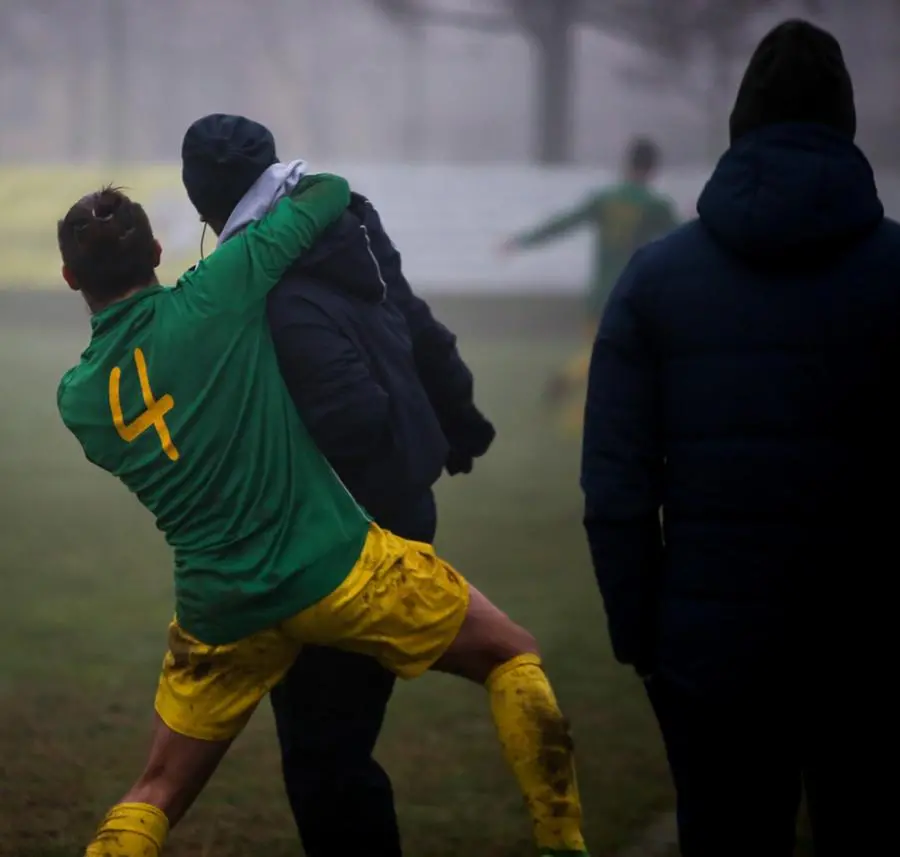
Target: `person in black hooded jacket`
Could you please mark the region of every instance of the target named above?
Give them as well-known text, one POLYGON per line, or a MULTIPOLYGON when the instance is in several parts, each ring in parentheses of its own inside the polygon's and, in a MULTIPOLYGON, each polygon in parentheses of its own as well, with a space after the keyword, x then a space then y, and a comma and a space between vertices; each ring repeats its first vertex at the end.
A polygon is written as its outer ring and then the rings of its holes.
MULTIPOLYGON (((434 318, 427 304, 414 294, 402 272, 400 256, 382 226, 376 210, 363 196, 354 193, 348 211, 292 269, 270 295, 267 312, 282 375, 307 430, 352 495, 380 526, 410 540, 433 543, 437 522, 433 488, 444 468, 451 474, 471 471, 474 459, 484 454, 494 439, 494 428, 474 404, 473 376, 457 351, 455 336, 434 318)), ((396 677, 370 658, 331 649, 306 647, 287 677, 271 693, 288 796, 306 853, 312 857, 333 857, 336 829, 347 854, 400 857, 401 847, 390 779, 372 755, 396 677)), ((303 173, 303 162, 279 165, 271 131, 244 117, 215 114, 196 121, 186 132, 182 150, 184 185, 196 209, 222 240, 265 211, 303 173)))
POLYGON ((797 810, 805 783, 817 855, 877 854, 892 815, 871 783, 872 769, 896 725, 897 705, 884 691, 890 658, 882 567, 896 567, 898 392, 900 381, 900 226, 885 218, 870 165, 854 143, 856 123, 852 84, 836 39, 807 22, 786 21, 758 45, 741 84, 730 121, 731 143, 698 200, 699 219, 637 252, 613 291, 592 354, 582 465, 585 524, 616 656, 643 676, 664 738, 677 793, 682 857, 787 857, 793 853, 797 810))

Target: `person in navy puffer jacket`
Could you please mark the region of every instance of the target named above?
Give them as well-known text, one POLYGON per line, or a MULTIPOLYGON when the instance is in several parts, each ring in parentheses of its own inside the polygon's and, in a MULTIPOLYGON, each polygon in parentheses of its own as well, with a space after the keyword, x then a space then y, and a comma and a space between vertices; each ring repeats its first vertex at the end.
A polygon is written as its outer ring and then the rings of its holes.
POLYGON ((807 22, 789 20, 771 31, 758 46, 741 84, 730 121, 731 143, 698 200, 699 219, 638 251, 613 291, 594 346, 586 414, 582 472, 586 528, 616 657, 643 677, 662 732, 677 793, 682 857, 787 857, 793 853, 796 819, 804 784, 817 855, 876 853, 891 812, 871 783, 871 769, 896 725, 897 704, 884 690, 890 665, 885 580, 896 567, 900 367, 900 225, 885 218, 870 165, 855 144, 856 120, 852 83, 836 39, 807 22))

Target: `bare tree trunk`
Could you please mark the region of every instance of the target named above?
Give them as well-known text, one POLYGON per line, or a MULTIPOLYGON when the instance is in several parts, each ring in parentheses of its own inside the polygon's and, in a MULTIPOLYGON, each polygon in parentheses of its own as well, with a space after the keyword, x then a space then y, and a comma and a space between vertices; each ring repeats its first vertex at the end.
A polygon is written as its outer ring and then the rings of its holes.
MULTIPOLYGON (((284 83, 290 92, 303 92, 304 105, 298 111, 309 151, 303 156, 326 159, 334 156, 336 134, 334 128, 335 118, 331 115, 332 95, 325 81, 321 80, 321 69, 329 68, 329 58, 335 50, 333 20, 334 11, 319 2, 303 5, 303 30, 298 30, 295 38, 286 38, 274 43, 271 49, 281 51, 280 61, 286 77, 284 83), (297 73, 290 70, 298 66, 291 55, 300 55, 300 70, 308 85, 298 86, 301 81, 297 73)), ((281 5, 283 26, 282 33, 290 33, 296 25, 297 11, 291 0, 282 0, 281 5)))
POLYGON ((405 46, 404 80, 406 89, 403 110, 402 148, 405 159, 409 162, 421 161, 425 157, 426 142, 427 96, 425 51, 426 31, 416 20, 405 22, 402 28, 405 46))
POLYGON ((714 164, 729 145, 728 124, 729 104, 732 93, 733 66, 732 61, 734 39, 727 33, 710 33, 708 47, 709 63, 709 80, 707 94, 706 114, 707 136, 706 147, 708 160, 714 164))
POLYGON ((93 105, 93 99, 90 87, 90 62, 93 52, 89 50, 86 35, 94 25, 94 9, 92 3, 84 3, 77 16, 73 16, 68 22, 68 31, 65 40, 66 59, 65 72, 66 77, 67 123, 68 136, 67 149, 67 156, 77 161, 86 158, 91 141, 89 139, 90 115, 93 105))
POLYGON ((185 82, 191 79, 184 64, 185 55, 180 35, 185 29, 188 15, 185 0, 154 0, 154 5, 141 10, 143 14, 152 11, 153 28, 151 38, 152 49, 161 60, 154 68, 155 85, 159 90, 152 99, 158 113, 147 129, 140 134, 150 146, 143 154, 154 160, 166 160, 179 151, 183 134, 194 117, 187 115, 184 109, 186 89, 185 82), (167 32, 179 35, 167 36, 167 32))
POLYGON ((536 14, 529 29, 537 54, 535 90, 536 94, 535 131, 536 159, 539 163, 550 165, 571 163, 572 158, 574 127, 573 107, 575 4, 572 0, 555 0, 542 8, 541 14, 536 14))
POLYGON ((127 157, 127 130, 129 126, 128 106, 129 86, 128 72, 129 58, 128 46, 126 42, 128 28, 127 23, 128 12, 125 0, 106 0, 104 12, 107 67, 105 71, 107 92, 105 101, 106 123, 106 154, 111 164, 121 164, 127 157))

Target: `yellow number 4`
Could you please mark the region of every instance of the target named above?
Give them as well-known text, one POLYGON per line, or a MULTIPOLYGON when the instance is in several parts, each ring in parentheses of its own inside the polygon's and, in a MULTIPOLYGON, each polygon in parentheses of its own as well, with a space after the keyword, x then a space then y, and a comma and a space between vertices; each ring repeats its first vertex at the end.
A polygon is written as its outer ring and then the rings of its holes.
POLYGON ((125 422, 121 404, 120 393, 121 369, 117 366, 111 370, 109 380, 109 401, 114 425, 120 437, 127 443, 131 443, 151 427, 156 429, 163 450, 170 460, 175 461, 179 460, 179 453, 174 445, 164 417, 174 407, 174 399, 170 394, 163 395, 158 401, 154 398, 150 385, 145 357, 141 349, 137 347, 134 351, 134 359, 146 410, 140 414, 130 423, 125 422))

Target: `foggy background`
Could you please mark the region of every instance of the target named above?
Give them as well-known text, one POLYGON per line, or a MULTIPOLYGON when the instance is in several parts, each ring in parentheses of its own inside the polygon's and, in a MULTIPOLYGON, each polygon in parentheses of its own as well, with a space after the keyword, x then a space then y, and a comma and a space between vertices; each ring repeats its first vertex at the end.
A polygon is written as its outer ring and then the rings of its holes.
POLYGON ((178 162, 182 135, 191 121, 210 112, 241 112, 272 127, 283 159, 306 158, 313 169, 340 172, 377 205, 417 288, 430 293, 579 293, 588 271, 590 236, 581 233, 515 259, 500 259, 494 250, 505 237, 577 202, 590 189, 617 179, 623 148, 634 134, 650 134, 663 148, 663 164, 658 183, 684 218, 693 216, 697 195, 727 141, 727 119, 739 78, 756 41, 777 20, 800 13, 827 25, 841 38, 856 83, 860 143, 874 163, 888 213, 900 214, 900 0, 464 0, 1 0, 0 13, 0 194, 7 210, 0 215, 0 289, 45 290, 58 286, 53 224, 79 195, 106 181, 126 185, 145 205, 166 250, 162 277, 171 281, 199 255, 199 226, 181 187, 178 162))
POLYGON ((671 166, 707 165, 722 149, 726 116, 740 72, 757 37, 777 19, 800 12, 827 24, 842 39, 857 86, 862 144, 881 167, 897 165, 900 4, 894 0, 797 0, 271 0, 4 0, 0 6, 0 157, 8 161, 167 160, 177 158, 182 132, 193 119, 208 112, 243 112, 270 123, 285 152, 313 159, 464 164, 538 163, 617 166, 620 148, 635 131, 659 136, 671 166))
MULTIPOLYGON (((661 742, 639 681, 614 661, 580 523, 578 396, 560 412, 541 399, 544 383, 584 342, 581 295, 588 275, 590 235, 582 233, 507 260, 496 252, 503 240, 619 177, 622 149, 634 134, 652 135, 664 151, 658 184, 686 219, 727 139, 727 118, 741 73, 758 38, 779 19, 801 14, 825 24, 841 39, 856 86, 859 142, 875 165, 887 212, 900 215, 900 0, 228 0, 0 0, 0 629, 0 857, 74 857, 142 762, 151 703, 171 609, 171 555, 151 518, 117 482, 87 463, 56 413, 56 385, 90 339, 84 302, 61 283, 55 224, 75 200, 106 182, 117 182, 144 204, 165 250, 161 280, 169 285, 200 256, 200 224, 180 185, 180 144, 188 123, 210 112, 241 112, 272 127, 283 159, 306 158, 313 169, 339 172, 377 205, 413 285, 456 333, 475 377, 477 402, 498 428, 497 442, 470 475, 440 481, 438 549, 536 636, 575 734, 589 843, 596 854, 672 855, 674 799, 661 742)), ((393 777, 407 857, 453 857, 466 853, 532 855, 522 803, 501 760, 478 690, 430 677, 398 688, 377 753, 393 777)), ((281 786, 271 716, 264 705, 172 842, 171 857, 300 854, 281 786)))

